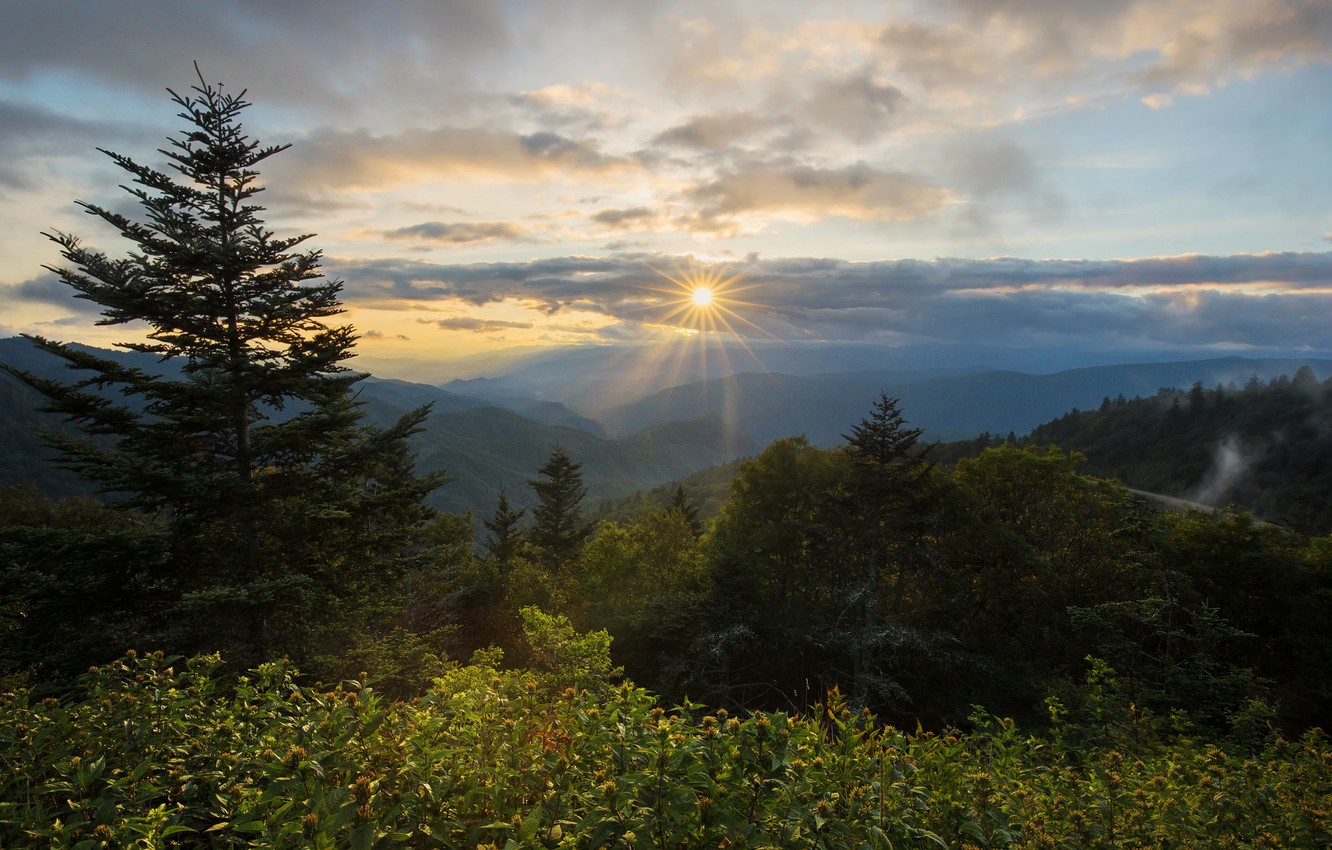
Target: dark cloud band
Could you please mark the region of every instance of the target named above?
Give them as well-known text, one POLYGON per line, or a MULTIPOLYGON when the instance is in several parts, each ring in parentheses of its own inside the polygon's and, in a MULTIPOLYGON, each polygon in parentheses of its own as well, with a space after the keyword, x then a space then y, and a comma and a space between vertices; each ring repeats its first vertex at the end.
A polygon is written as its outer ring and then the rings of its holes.
MULTIPOLYGON (((740 321, 733 323, 736 332, 758 338, 988 341, 1021 344, 1039 341, 1100 349, 1130 342, 1134 345, 1332 349, 1332 334, 1318 317, 1332 312, 1332 253, 1168 257, 1126 260, 939 259, 854 263, 835 259, 801 258, 745 261, 710 268, 719 278, 736 280, 719 296, 740 321)), ((641 255, 606 258, 568 257, 520 263, 442 265, 398 260, 334 265, 347 282, 347 299, 378 305, 458 300, 478 305, 495 302, 521 302, 549 315, 572 309, 595 312, 629 323, 652 321, 680 296, 659 269, 678 269, 680 258, 641 255)))

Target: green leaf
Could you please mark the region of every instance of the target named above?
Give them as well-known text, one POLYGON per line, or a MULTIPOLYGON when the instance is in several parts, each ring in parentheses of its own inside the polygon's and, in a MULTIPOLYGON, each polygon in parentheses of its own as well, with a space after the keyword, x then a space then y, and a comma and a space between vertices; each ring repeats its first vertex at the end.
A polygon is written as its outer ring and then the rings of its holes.
POLYGON ((608 839, 615 835, 620 825, 618 821, 614 820, 604 820, 593 829, 588 839, 587 846, 589 850, 595 850, 605 844, 608 839))
POLYGON ((933 842, 945 850, 950 850, 949 845, 937 834, 929 830, 917 828, 912 831, 915 835, 926 839, 933 842))
POLYGON ((372 824, 363 824, 355 829, 350 836, 350 845, 353 850, 371 850, 374 842, 374 832, 372 824))
POLYGON ((532 840, 535 836, 541 824, 543 813, 542 807, 538 806, 530 812, 528 816, 522 822, 519 833, 521 839, 525 842, 532 840))
POLYGON ((963 821, 959 827, 960 832, 971 838, 982 843, 986 843, 986 837, 984 832, 979 825, 972 820, 968 819, 963 821))
POLYGON ((130 778, 133 782, 139 782, 152 768, 154 764, 154 759, 149 758, 142 761, 131 771, 130 778))

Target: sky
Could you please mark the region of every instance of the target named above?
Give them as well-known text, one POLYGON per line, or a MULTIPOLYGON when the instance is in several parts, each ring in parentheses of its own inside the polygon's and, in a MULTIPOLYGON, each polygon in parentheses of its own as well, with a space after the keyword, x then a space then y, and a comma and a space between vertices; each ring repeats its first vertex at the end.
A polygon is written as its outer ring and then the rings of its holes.
POLYGON ((8 0, 0 42, 0 334, 29 333, 102 345, 125 339, 131 329, 98 327, 95 305, 77 301, 45 266, 61 260, 42 232, 66 231, 117 257, 129 246, 73 204, 77 198, 133 213, 122 175, 97 147, 160 165, 159 148, 183 127, 166 90, 184 91, 203 77, 247 96, 246 131, 264 143, 292 146, 264 163, 266 222, 281 235, 312 233, 329 275, 344 281, 343 299, 365 358, 479 362, 508 348, 724 340, 752 346, 843 343, 932 344, 1165 356, 1332 351, 1332 0, 940 0, 892 2, 513 0, 79 2, 8 0), (709 307, 690 300, 700 285, 714 290, 709 307))

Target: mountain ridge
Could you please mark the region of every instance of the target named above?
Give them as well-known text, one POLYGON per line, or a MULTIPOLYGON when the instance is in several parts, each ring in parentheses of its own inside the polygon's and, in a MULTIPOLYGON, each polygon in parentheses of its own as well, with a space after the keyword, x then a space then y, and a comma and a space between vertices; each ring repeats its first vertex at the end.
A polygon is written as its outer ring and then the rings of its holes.
MULTIPOLYGON (((516 507, 529 507, 533 499, 525 484, 558 443, 582 464, 590 499, 615 499, 751 453, 778 438, 803 434, 818 446, 836 445, 882 392, 897 397, 909 423, 925 429, 928 440, 970 439, 981 433, 1022 433, 1070 411, 1098 406, 1105 397, 1150 395, 1161 387, 1242 383, 1253 374, 1265 379, 1309 365, 1323 375, 1332 374, 1332 361, 1230 357, 1201 360, 1093 366, 1045 374, 973 367, 940 367, 924 370, 848 370, 800 375, 771 372, 746 372, 662 389, 640 400, 585 415, 557 400, 508 396, 505 403, 428 384, 372 376, 357 386, 368 421, 384 425, 406 411, 430 402, 434 406, 423 433, 412 439, 422 470, 445 469, 455 480, 432 495, 430 504, 447 511, 489 513, 502 485, 516 507)), ((54 420, 37 412, 40 400, 35 392, 6 375, 0 377, 0 397, 6 404, 0 419, 0 481, 37 480, 54 495, 89 495, 92 488, 51 465, 31 426, 54 420)), ((52 377, 69 378, 60 360, 40 356, 26 339, 0 339, 0 360, 52 377)), ((106 355, 132 359, 136 355, 112 351, 106 355)))

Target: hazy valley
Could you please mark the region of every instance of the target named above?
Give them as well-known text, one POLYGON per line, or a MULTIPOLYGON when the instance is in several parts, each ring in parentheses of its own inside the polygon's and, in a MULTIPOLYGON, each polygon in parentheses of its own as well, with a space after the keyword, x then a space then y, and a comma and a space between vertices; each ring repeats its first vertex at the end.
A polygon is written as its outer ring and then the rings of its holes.
MULTIPOLYGON (((898 398, 911 426, 925 429, 925 439, 936 442, 968 440, 982 433, 1020 436, 1075 409, 1095 409, 1105 398, 1151 396, 1161 388, 1216 387, 1291 374, 1307 364, 1319 375, 1332 375, 1332 361, 1241 357, 1092 366, 1041 374, 976 366, 865 369, 870 364, 944 359, 936 352, 851 346, 767 349, 747 360, 717 349, 684 363, 659 356, 651 359, 615 350, 558 351, 540 359, 529 354, 510 371, 440 385, 371 377, 358 385, 368 419, 383 424, 422 404, 433 406, 424 430, 412 440, 422 471, 445 470, 453 480, 428 499, 437 509, 488 515, 502 487, 517 506, 530 507, 535 500, 526 483, 556 444, 582 463, 591 501, 614 500, 756 452, 777 438, 804 435, 816 446, 834 447, 880 393, 898 398), (608 386, 624 402, 595 408, 591 403, 608 399, 608 386), (673 386, 673 378, 712 376, 673 386)), ((87 493, 87 486, 49 466, 31 425, 50 422, 39 410, 38 394, 8 376, 0 375, 4 448, 0 458, 0 480, 13 483, 35 479, 52 494, 87 493)), ((50 378, 65 377, 62 365, 33 351, 25 339, 0 339, 0 359, 50 378)))

